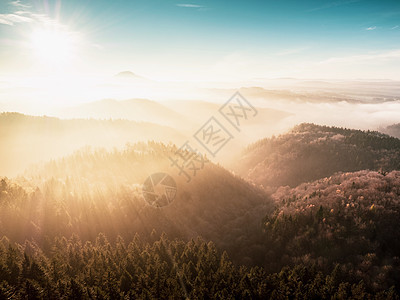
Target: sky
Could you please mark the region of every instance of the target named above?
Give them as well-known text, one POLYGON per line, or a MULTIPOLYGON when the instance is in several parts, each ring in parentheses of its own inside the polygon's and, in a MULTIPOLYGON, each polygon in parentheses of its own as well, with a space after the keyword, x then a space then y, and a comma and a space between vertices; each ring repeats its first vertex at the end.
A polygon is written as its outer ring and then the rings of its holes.
POLYGON ((265 1, 209 0, 205 1, 167 0, 52 0, 18 0, 14 1, 0 0, 0 78, 49 76, 66 78, 80 76, 105 76, 127 70, 155 80, 227 81, 290 77, 295 78, 344 79, 385 79, 400 80, 400 1, 372 1, 362 0, 310 1, 265 1))

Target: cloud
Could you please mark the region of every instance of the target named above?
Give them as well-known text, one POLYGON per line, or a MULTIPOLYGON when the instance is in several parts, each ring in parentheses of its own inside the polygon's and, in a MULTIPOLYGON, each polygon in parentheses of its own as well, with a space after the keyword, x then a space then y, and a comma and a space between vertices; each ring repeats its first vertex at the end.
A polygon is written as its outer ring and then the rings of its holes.
POLYGON ((0 24, 13 26, 14 25, 17 23, 28 23, 33 21, 34 20, 30 17, 27 17, 16 14, 0 14, 0 24))
POLYGON ((397 25, 391 28, 393 30, 399 28, 399 25, 397 25))
POLYGON ((23 8, 30 8, 30 6, 22 3, 21 2, 20 0, 18 0, 10 2, 10 4, 16 7, 23 8))
POLYGON ((370 31, 374 30, 378 27, 375 26, 371 26, 373 27, 369 27, 364 30, 370 31))
POLYGON ((180 7, 191 8, 204 8, 204 6, 199 5, 195 4, 191 4, 184 3, 180 4, 176 4, 176 6, 180 7))
POLYGON ((348 0, 346 1, 336 1, 325 4, 325 5, 314 8, 307 10, 307 12, 312 12, 321 10, 326 9, 337 7, 349 4, 356 3, 361 1, 363 0, 348 0))
POLYGON ((6 19, 8 18, 3 18, 1 14, 0 17, 0 24, 7 25, 12 25, 14 24, 6 19))
POLYGON ((50 30, 54 30, 61 31, 68 35, 76 40, 81 40, 81 34, 78 32, 70 31, 67 26, 60 23, 55 19, 51 18, 49 15, 35 12, 27 5, 21 3, 20 0, 16 0, 9 3, 14 6, 14 12, 6 14, 0 14, 0 26, 2 25, 15 26, 19 24, 29 23, 34 24, 33 27, 37 25, 41 28, 45 28, 50 30))
POLYGON ((30 6, 22 3, 21 2, 20 0, 15 0, 8 3, 11 5, 15 8, 16 11, 12 13, 4 14, 0 14, 0 24, 6 25, 13 26, 18 23, 29 23, 35 21, 35 19, 29 11, 30 6))
POLYGON ((364 62, 369 61, 385 60, 394 59, 399 59, 400 57, 400 49, 396 49, 396 50, 389 51, 371 54, 363 54, 350 56, 340 57, 333 57, 319 63, 320 64, 327 64, 348 63, 364 62))
POLYGON ((23 4, 20 0, 16 0, 9 3, 16 8, 14 12, 6 14, 0 14, 0 24, 12 26, 16 25, 18 23, 30 23, 35 22, 47 26, 59 26, 57 22, 49 17, 48 15, 35 13, 31 11, 30 6, 23 4))
POLYGON ((43 25, 48 26, 61 27, 61 26, 56 20, 52 19, 47 15, 43 14, 29 13, 29 14, 34 20, 43 25))

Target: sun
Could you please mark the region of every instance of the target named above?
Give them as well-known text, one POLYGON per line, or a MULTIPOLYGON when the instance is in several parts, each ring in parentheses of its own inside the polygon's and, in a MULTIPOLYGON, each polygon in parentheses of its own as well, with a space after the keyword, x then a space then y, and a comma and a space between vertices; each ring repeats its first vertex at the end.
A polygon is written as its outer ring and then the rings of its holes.
POLYGON ((73 57, 74 53, 74 47, 73 39, 70 33, 57 29, 38 29, 33 32, 31 38, 31 45, 32 49, 38 60, 42 63, 52 67, 62 66, 68 64, 73 57))

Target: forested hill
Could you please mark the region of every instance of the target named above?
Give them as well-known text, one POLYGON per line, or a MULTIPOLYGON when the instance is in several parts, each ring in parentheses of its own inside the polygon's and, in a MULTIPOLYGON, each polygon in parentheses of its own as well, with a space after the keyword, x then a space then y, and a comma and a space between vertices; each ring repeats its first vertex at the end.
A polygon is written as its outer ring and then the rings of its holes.
POLYGON ((94 147, 122 147, 127 143, 132 143, 144 140, 155 140, 167 143, 171 141, 178 143, 184 140, 183 135, 175 129, 150 123, 121 120, 72 119, 68 120, 44 116, 31 116, 18 113, 0 113, 0 135, 1 139, 0 156, 2 158, 0 166, 0 176, 14 176, 25 170, 29 165, 67 155, 83 147, 89 146, 94 147))
POLYGON ((248 183, 219 166, 206 162, 203 169, 199 170, 188 184, 186 177, 177 175, 179 171, 172 168, 168 156, 172 157, 177 147, 156 143, 130 145, 125 150, 108 152, 104 150, 92 151, 80 151, 71 156, 42 165, 27 172, 25 178, 19 178, 17 182, 3 179, 0 197, 0 234, 8 236, 11 240, 21 242, 32 237, 38 240, 60 236, 70 236, 75 233, 85 240, 94 240, 101 231, 113 241, 118 234, 128 240, 138 233, 147 237, 154 228, 160 234, 165 231, 171 238, 179 237, 185 240, 199 236, 215 241, 216 245, 228 251, 232 258, 254 264, 253 248, 260 249, 257 240, 262 232, 261 220, 264 215, 273 209, 271 198, 260 189, 248 183), (143 196, 142 188, 147 176, 157 172, 167 172, 175 179, 177 186, 177 197, 171 204, 162 208, 153 207, 146 202, 143 196))
POLYGON ((375 291, 387 288, 395 284, 399 290, 400 274, 400 261, 399 257, 400 237, 398 226, 400 219, 400 172, 381 173, 370 171, 360 171, 355 173, 344 173, 318 180, 311 183, 302 184, 295 188, 281 187, 273 196, 276 202, 276 210, 274 214, 266 216, 264 220, 266 242, 272 246, 268 256, 271 265, 270 270, 275 266, 278 270, 284 265, 295 265, 316 266, 320 269, 330 271, 336 266, 340 280, 358 282, 362 280, 370 289, 375 291))
POLYGON ((382 132, 397 138, 400 138, 400 123, 398 123, 386 127, 381 130, 382 132))
POLYGON ((254 182, 266 186, 278 187, 284 185, 295 186, 303 182, 307 182, 328 176, 340 171, 349 172, 367 169, 388 171, 400 169, 400 140, 375 131, 365 131, 315 125, 305 123, 295 127, 289 132, 276 137, 263 139, 249 146, 236 161, 234 168, 241 176, 254 182))
POLYGON ((398 299, 398 295, 393 287, 379 292, 370 292, 362 281, 355 285, 343 280, 338 268, 326 276, 316 269, 302 266, 282 269, 279 273, 268 274, 263 268, 257 267, 248 268, 235 265, 226 254, 218 250, 213 243, 198 239, 187 242, 175 240, 171 241, 165 235, 146 241, 137 235, 132 241, 125 241, 120 236, 114 244, 103 235, 99 235, 94 243, 84 242, 76 236, 69 238, 58 238, 49 242, 52 252, 45 252, 34 243, 28 241, 22 245, 15 246, 4 238, 0 241, 0 299, 7 299, 183 299, 283 299, 282 294, 291 299, 360 299, 393 300, 398 299))
POLYGON ((399 222, 400 172, 394 171, 389 173, 366 171, 339 174, 293 188, 282 187, 271 197, 260 189, 219 166, 207 162, 189 184, 171 168, 168 157, 177 151, 175 146, 152 142, 132 145, 123 150, 82 150, 70 156, 30 169, 24 176, 11 180, 3 178, 0 184, 0 298, 24 299, 28 295, 36 299, 48 298, 91 299, 164 298, 168 295, 176 299, 230 298, 281 299, 283 294, 289 298, 310 299, 398 299, 400 276, 398 251, 400 247, 399 222), (177 182, 177 197, 170 205, 160 208, 151 206, 144 199, 141 188, 147 176, 157 171, 168 172, 177 182))
MULTIPOLYGON (((274 194, 271 200, 257 189, 235 177, 220 167, 210 165, 196 183, 199 188, 187 187, 171 205, 161 209, 148 206, 136 191, 123 184, 120 191, 114 191, 115 183, 107 184, 101 177, 89 175, 101 171, 100 162, 114 161, 115 166, 125 164, 123 157, 143 156, 135 168, 137 173, 167 149, 163 144, 151 145, 148 154, 128 150, 124 153, 77 153, 76 157, 89 162, 84 168, 74 156, 46 165, 52 178, 18 179, 24 187, 3 178, 0 185, 0 227, 3 237, 0 242, 0 297, 22 299, 29 294, 37 299, 67 296, 71 299, 165 298, 167 294, 177 299, 225 298, 280 299, 282 295, 302 299, 371 299, 398 299, 400 272, 398 253, 400 242, 398 227, 399 218, 400 173, 395 171, 390 173, 365 171, 340 174, 292 189, 283 187, 274 194), (59 171, 76 160, 75 170, 90 170, 80 178, 55 176, 59 171), (268 205, 272 201, 276 208, 275 212, 269 212, 268 205), (222 250, 231 253, 232 261, 222 250), (205 239, 196 239, 196 235, 203 235, 205 239), (83 193, 89 187, 93 193, 83 193), (168 238, 160 232, 168 232, 168 238)), ((71 170, 66 169, 65 174, 74 174, 71 170)))

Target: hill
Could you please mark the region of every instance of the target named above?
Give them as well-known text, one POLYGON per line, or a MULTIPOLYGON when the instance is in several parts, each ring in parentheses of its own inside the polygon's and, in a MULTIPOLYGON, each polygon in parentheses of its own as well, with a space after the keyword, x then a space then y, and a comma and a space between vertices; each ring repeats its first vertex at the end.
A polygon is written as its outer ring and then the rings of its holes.
MULTIPOLYGON (((222 104, 204 101, 186 100, 188 101, 177 100, 175 101, 166 101, 164 105, 179 113, 186 116, 190 116, 199 122, 203 122, 209 118, 218 111, 222 104), (193 114, 194 111, 197 114, 193 114)), ((243 123, 244 127, 249 126, 259 125, 261 127, 269 127, 287 117, 291 114, 284 111, 270 108, 265 108, 257 107, 257 114, 255 117, 249 118, 243 123)))
POLYGON ((0 176, 14 176, 21 172, 31 164, 49 160, 69 154, 78 149, 89 146, 96 147, 104 147, 110 149, 114 147, 122 147, 127 143, 132 143, 143 140, 157 140, 167 143, 171 141, 179 143, 184 141, 184 137, 177 131, 166 126, 157 125, 150 123, 128 121, 126 120, 100 120, 76 119, 66 120, 50 117, 44 117, 29 116, 17 113, 2 113, 0 116, 0 132, 1 140, 0 155, 2 159, 0 166, 0 176))
POLYGON ((172 167, 169 158, 176 153, 177 147, 151 142, 131 145, 122 150, 81 150, 72 155, 30 168, 21 178, 0 180, 0 258, 1 277, 0 296, 15 293, 53 293, 88 296, 94 293, 113 298, 127 297, 161 297, 166 293, 177 298, 212 296, 264 299, 277 298, 283 294, 293 297, 304 295, 311 299, 349 298, 357 298, 395 299, 399 290, 400 266, 399 259, 400 237, 397 227, 400 216, 400 171, 382 172, 365 171, 338 174, 293 188, 281 187, 271 197, 262 190, 209 161, 204 161, 204 165, 189 182, 172 167), (172 176, 177 186, 176 200, 161 208, 152 206, 147 202, 142 190, 146 177, 157 172, 164 172, 172 176), (233 287, 226 291, 227 282, 233 287))
POLYGON ((0 292, 9 295, 16 287, 19 293, 38 291, 52 293, 88 295, 92 293, 101 293, 109 297, 129 293, 141 298, 145 293, 157 297, 166 293, 180 298, 187 293, 194 297, 211 296, 220 293, 226 297, 276 298, 283 293, 292 297, 300 294, 315 299, 368 297, 374 295, 379 299, 395 299, 399 289, 400 267, 398 253, 400 238, 397 227, 400 216, 400 172, 380 173, 369 171, 339 174, 293 188, 283 187, 277 190, 272 199, 261 190, 208 161, 189 184, 171 168, 168 157, 176 151, 176 147, 155 143, 138 143, 120 151, 79 151, 73 155, 32 168, 22 177, 12 180, 0 180, 0 234, 5 236, 0 244, 0 266, 4 282, 0 287, 0 292), (172 175, 177 184, 177 197, 171 204, 162 208, 153 207, 146 202, 142 193, 142 183, 149 174, 162 171, 172 175), (227 282, 233 287, 229 291, 224 290, 227 282), (220 252, 227 251, 232 260, 220 252), (55 288, 47 288, 50 281, 55 288))
POLYGON ((281 187, 273 196, 276 202, 276 210, 274 214, 265 216, 264 223, 266 242, 273 246, 266 256, 272 268, 280 269, 284 265, 294 266, 295 265, 316 266, 326 272, 335 269, 337 280, 357 282, 361 281, 372 290, 380 290, 395 285, 399 288, 400 270, 399 250, 400 246, 400 235, 397 228, 400 217, 400 172, 380 173, 369 171, 362 171, 354 173, 344 173, 318 180, 308 184, 302 184, 295 188, 281 187))
POLYGON ((380 130, 381 131, 384 133, 400 139, 400 123, 396 124, 394 124, 380 130))
POLYGON ((293 92, 289 90, 269 90, 259 87, 243 87, 239 91, 248 97, 253 98, 261 98, 267 100, 278 100, 282 101, 303 102, 311 102, 318 103, 325 102, 327 103, 344 101, 358 103, 359 101, 358 99, 341 95, 341 94, 330 92, 293 92))
MULTIPOLYGON (((124 119, 128 120, 155 123, 172 127, 184 132, 189 136, 195 132, 212 116, 218 113, 221 104, 204 101, 186 100, 179 100, 159 102, 146 99, 132 99, 120 101, 109 99, 92 102, 62 110, 57 115, 66 118, 124 119)), ((256 141, 262 136, 271 134, 279 128, 279 123, 290 115, 289 113, 275 109, 257 107, 257 115, 253 117, 249 117, 241 122, 241 129, 242 133, 239 137, 241 140, 240 144, 256 141)))
POLYGON ((45 164, 26 172, 25 176, 17 181, 3 181, 5 194, 2 202, 0 232, 14 241, 22 242, 26 239, 34 238, 41 242, 45 237, 68 236, 76 233, 84 240, 94 240, 99 233, 104 233, 113 240, 118 234, 130 241, 137 232, 143 236, 149 236, 154 228, 160 235, 163 231, 173 238, 182 238, 186 240, 200 236, 208 240, 213 240, 217 246, 228 251, 235 260, 248 263, 254 263, 256 259, 251 253, 263 249, 259 242, 261 235, 261 221, 264 214, 272 210, 271 200, 263 191, 235 176, 223 168, 208 162, 188 184, 184 175, 180 177, 168 158, 173 155, 177 148, 156 143, 140 144, 127 147, 125 150, 108 152, 104 150, 92 151, 80 151, 71 156, 45 164), (177 186, 176 199, 169 205, 161 209, 149 205, 143 197, 142 186, 148 176, 158 172, 165 172, 174 178, 177 186))
POLYGON ((103 100, 97 101, 84 104, 74 107, 63 109, 60 115, 66 118, 83 118, 106 119, 123 119, 141 122, 145 122, 156 123, 161 125, 174 127, 176 128, 183 127, 182 124, 191 124, 190 120, 186 118, 182 115, 157 102, 146 99, 132 99, 121 101, 110 99, 105 99, 103 100))
POLYGON ((355 130, 309 124, 302 124, 293 128, 290 132, 274 137, 261 140, 249 146, 236 161, 233 167, 236 172, 246 178, 256 183, 265 186, 278 187, 284 185, 295 186, 302 183, 333 175, 336 171, 351 172, 365 169, 390 171, 400 169, 400 140, 378 132, 355 130))
POLYGON ((132 79, 149 80, 145 78, 130 71, 123 71, 113 76, 116 78, 131 79, 132 79))

